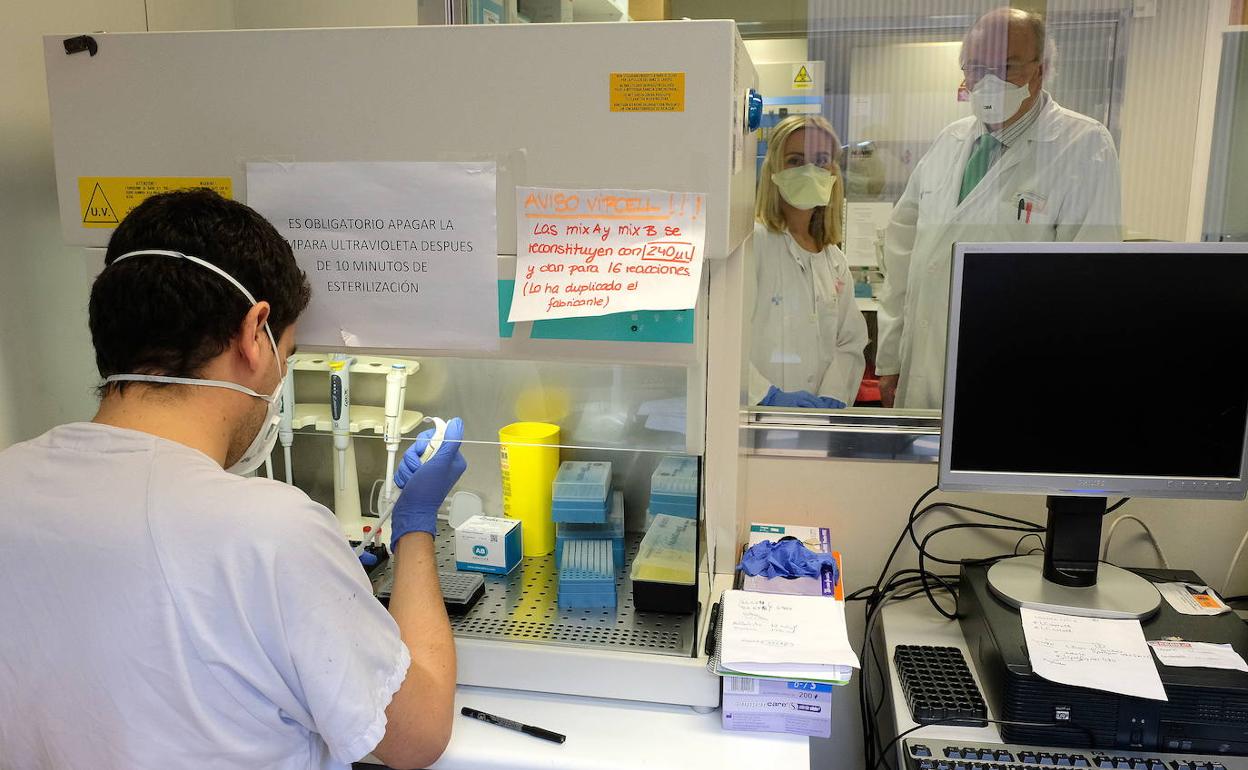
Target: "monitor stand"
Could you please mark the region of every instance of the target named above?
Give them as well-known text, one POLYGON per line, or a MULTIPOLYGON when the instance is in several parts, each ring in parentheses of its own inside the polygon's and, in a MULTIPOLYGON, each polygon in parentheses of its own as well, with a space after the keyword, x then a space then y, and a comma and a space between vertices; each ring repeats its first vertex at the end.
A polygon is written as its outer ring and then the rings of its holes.
POLYGON ((1148 580, 1120 568, 1099 562, 1098 554, 1102 521, 1106 508, 1106 498, 1049 496, 1045 552, 1043 556, 1031 556, 1003 559, 989 569, 987 576, 992 592, 1009 605, 1078 616, 1125 619, 1143 619, 1155 614, 1160 604, 1160 594, 1148 580))

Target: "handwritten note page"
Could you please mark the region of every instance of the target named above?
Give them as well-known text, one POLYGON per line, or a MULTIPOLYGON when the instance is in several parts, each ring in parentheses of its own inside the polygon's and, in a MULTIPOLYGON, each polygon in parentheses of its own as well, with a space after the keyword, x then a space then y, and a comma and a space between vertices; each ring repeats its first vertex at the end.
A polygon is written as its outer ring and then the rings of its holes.
POLYGON ((705 195, 651 190, 590 190, 517 187, 517 272, 509 322, 594 316, 627 311, 688 309, 695 306, 701 280, 705 230, 705 195))
POLYGON ((1139 621, 1071 616, 1024 608, 1020 610, 1031 667, 1038 676, 1054 682, 1155 700, 1168 700, 1139 621))
POLYGON ((859 668, 859 661, 849 642, 844 615, 844 603, 827 597, 770 594, 733 590, 724 593, 722 611, 723 622, 721 663, 725 668, 742 673, 802 679, 827 680, 835 677, 837 670, 846 666, 859 668))

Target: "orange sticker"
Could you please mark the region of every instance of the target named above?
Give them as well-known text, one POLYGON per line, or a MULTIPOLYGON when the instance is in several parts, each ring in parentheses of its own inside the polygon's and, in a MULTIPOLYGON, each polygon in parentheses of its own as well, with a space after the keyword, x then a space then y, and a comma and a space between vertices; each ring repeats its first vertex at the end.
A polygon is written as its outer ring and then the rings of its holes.
POLYGON ((610 108, 612 112, 685 112, 685 72, 612 72, 610 76, 610 108))

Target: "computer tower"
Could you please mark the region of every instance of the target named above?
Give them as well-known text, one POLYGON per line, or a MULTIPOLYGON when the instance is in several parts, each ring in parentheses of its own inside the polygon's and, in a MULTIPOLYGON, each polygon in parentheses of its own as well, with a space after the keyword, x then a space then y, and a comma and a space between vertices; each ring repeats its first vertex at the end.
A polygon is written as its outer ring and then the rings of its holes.
MULTIPOLYGON (((1099 750, 1118 749, 1193 752, 1203 754, 1248 755, 1248 672, 1157 665, 1169 700, 1165 702, 1132 697, 1051 682, 1036 675, 1031 668, 1019 612, 994 594, 987 581, 987 565, 966 563, 962 567, 957 607, 960 623, 991 712, 996 719, 1044 726, 999 725, 1003 739, 1011 743, 1067 746, 1099 750)), ((1241 656, 1248 656, 1248 628, 1234 613, 1199 617, 1180 614, 1163 601, 1159 612, 1142 623, 1146 640, 1178 639, 1231 644, 1241 656)), ((1204 583, 1191 571, 1146 570, 1147 578, 1204 583)))

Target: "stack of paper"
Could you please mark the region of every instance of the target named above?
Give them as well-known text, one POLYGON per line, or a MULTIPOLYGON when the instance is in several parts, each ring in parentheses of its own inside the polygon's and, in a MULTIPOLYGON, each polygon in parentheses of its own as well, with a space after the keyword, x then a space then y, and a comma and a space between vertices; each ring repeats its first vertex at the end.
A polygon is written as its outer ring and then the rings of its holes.
POLYGON ((721 625, 720 642, 716 659, 711 661, 717 674, 840 684, 847 683, 860 663, 850 644, 846 627, 843 602, 823 596, 798 596, 733 590, 725 592, 721 601, 721 625))

